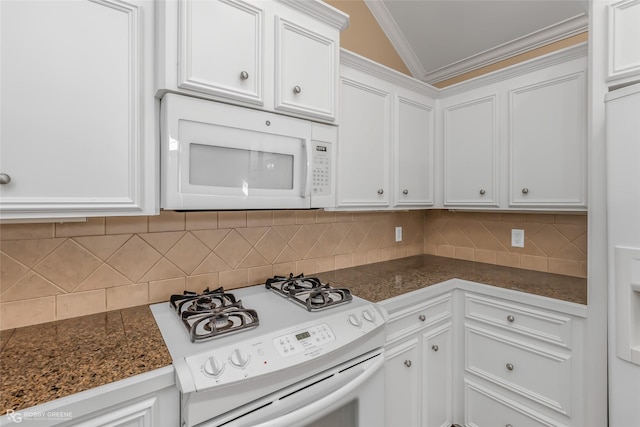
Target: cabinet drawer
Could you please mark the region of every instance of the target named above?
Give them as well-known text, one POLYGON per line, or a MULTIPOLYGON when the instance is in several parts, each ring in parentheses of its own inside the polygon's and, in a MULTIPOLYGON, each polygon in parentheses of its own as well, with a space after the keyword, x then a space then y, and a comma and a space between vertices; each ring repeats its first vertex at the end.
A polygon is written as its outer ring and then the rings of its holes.
POLYGON ((570 318, 524 306, 481 297, 476 295, 466 294, 465 299, 465 314, 468 319, 472 319, 520 333, 536 339, 540 339, 571 348, 571 330, 572 326, 570 318))
POLYGON ((490 427, 499 427, 503 426, 522 427, 565 427, 565 424, 560 423, 541 414, 539 414, 520 404, 491 391, 477 384, 465 381, 465 399, 466 403, 465 422, 465 426, 490 427))
POLYGON ((571 384, 572 360, 571 355, 561 352, 556 352, 521 341, 517 341, 491 332, 466 325, 465 330, 465 339, 467 348, 465 365, 466 370, 506 389, 519 394, 567 416, 571 416, 571 384))
POLYGON ((427 326, 451 316, 452 309, 451 294, 449 293, 430 300, 422 304, 417 304, 406 309, 392 314, 386 328, 387 332, 387 342, 401 335, 427 326))

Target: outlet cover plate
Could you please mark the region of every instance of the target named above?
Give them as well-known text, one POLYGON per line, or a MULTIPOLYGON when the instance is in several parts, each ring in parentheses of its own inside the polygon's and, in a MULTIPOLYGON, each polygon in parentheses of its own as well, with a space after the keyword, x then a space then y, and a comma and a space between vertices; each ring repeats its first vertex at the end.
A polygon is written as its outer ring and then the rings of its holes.
POLYGON ((520 229, 512 229, 512 240, 511 244, 513 248, 514 247, 524 248, 524 230, 520 229))
POLYGON ((396 227, 395 230, 395 241, 397 242, 401 242, 402 240, 402 227, 396 227))

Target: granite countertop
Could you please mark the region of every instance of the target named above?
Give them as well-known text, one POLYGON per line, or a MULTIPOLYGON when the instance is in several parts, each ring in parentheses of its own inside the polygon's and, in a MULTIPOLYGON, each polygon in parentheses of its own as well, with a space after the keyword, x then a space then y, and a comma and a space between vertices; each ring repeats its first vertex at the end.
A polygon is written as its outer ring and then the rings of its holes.
MULTIPOLYGON (((2 380, 0 387, 0 411, 4 412, 8 409, 20 410, 102 385, 167 366, 173 363, 148 306, 141 306, 0 332, 0 365, 2 380)), ((357 296, 374 303, 455 278, 467 280, 586 305, 587 292, 586 279, 484 264, 427 255, 420 255, 396 260, 360 266, 318 274, 321 280, 335 286, 347 287, 357 296)))

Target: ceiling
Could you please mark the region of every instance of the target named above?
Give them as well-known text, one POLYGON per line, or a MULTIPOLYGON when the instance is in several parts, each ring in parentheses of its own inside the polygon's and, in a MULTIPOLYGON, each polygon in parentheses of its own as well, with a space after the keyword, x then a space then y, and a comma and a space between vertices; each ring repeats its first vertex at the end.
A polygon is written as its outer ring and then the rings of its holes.
POLYGON ((588 23, 588 0, 364 0, 378 22, 415 78, 433 84, 573 35, 586 31, 588 23))

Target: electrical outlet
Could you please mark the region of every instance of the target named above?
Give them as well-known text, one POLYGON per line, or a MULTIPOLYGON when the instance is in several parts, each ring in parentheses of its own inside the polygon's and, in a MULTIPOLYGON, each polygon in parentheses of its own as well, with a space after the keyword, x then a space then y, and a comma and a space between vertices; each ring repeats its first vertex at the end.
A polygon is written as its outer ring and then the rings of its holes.
POLYGON ((402 227, 396 227, 395 230, 395 241, 397 242, 401 242, 402 240, 402 227))
POLYGON ((512 241, 511 243, 512 247, 517 247, 524 248, 524 230, 518 229, 512 229, 512 241))

